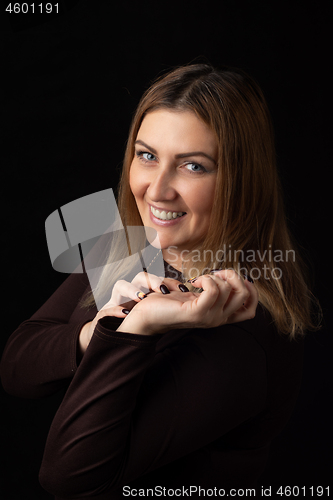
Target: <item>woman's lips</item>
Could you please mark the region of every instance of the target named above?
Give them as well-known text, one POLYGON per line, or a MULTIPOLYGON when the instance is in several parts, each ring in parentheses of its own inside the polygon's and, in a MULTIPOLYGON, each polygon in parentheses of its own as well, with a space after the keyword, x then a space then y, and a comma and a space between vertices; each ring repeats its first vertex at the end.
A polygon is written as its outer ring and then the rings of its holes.
POLYGON ((176 212, 156 209, 150 205, 150 217, 152 221, 153 222, 158 225, 163 226, 170 226, 179 223, 187 215, 186 212, 176 212), (164 219, 160 219, 159 216, 162 215, 162 217, 167 217, 164 219), (178 215, 181 214, 183 215, 178 215))
POLYGON ((158 209, 154 207, 151 205, 150 207, 151 211, 155 217, 161 220, 168 220, 175 219, 184 215, 185 213, 186 212, 178 211, 172 211, 165 209, 158 209))

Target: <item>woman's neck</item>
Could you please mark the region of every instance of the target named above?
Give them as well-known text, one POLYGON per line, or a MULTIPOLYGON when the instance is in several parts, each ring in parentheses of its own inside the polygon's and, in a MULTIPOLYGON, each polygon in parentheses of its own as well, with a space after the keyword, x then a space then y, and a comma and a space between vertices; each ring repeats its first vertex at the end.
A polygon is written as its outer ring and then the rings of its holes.
POLYGON ((163 249, 162 252, 164 261, 168 263, 172 267, 180 272, 182 272, 182 259, 177 254, 170 251, 167 249, 163 249))

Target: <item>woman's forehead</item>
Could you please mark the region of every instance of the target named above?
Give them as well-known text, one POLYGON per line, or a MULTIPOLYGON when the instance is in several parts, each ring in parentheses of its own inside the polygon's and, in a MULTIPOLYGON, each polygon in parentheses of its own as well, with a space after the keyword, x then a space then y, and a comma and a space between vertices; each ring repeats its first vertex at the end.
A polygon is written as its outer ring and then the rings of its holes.
POLYGON ((152 148, 164 148, 177 151, 175 154, 180 154, 195 151, 202 151, 216 160, 218 151, 218 142, 214 131, 192 111, 184 111, 164 109, 157 109, 146 114, 139 129, 136 139, 138 141, 142 141, 152 148))

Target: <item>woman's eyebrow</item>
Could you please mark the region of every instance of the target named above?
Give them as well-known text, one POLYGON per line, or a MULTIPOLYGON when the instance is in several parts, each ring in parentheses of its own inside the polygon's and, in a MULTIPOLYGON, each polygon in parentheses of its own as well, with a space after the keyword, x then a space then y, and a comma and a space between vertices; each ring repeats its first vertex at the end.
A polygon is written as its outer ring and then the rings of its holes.
POLYGON ((134 145, 139 144, 150 150, 152 152, 157 155, 157 151, 152 147, 148 145, 144 142, 141 140, 136 140, 134 145))
MULTIPOLYGON (((179 159, 180 158, 185 158, 191 156, 203 156, 207 158, 215 164, 216 164, 216 160, 206 153, 201 151, 193 151, 195 152, 191 152, 183 153, 175 155, 175 158, 179 159)), ((145 143, 145 142, 141 140, 137 140, 136 139, 135 144, 139 144, 145 147, 151 151, 153 153, 157 155, 157 151, 152 147, 145 143)))
POLYGON ((211 156, 204 152, 200 151, 193 151, 195 152, 191 152, 179 154, 176 155, 175 158, 185 158, 191 156, 204 156, 215 164, 216 164, 216 162, 211 156))

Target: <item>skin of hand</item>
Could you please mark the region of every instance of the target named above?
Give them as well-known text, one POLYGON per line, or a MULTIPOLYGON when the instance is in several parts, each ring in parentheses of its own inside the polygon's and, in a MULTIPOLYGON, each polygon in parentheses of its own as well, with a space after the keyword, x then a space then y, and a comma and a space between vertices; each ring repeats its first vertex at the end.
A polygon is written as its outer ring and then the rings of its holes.
POLYGON ((258 294, 253 284, 239 276, 235 271, 226 270, 212 275, 203 275, 196 279, 195 286, 203 288, 202 293, 183 293, 178 290, 166 295, 156 294, 151 294, 138 304, 124 320, 117 331, 149 335, 165 332, 177 328, 210 328, 229 323, 233 323, 254 318, 258 301, 258 294))
POLYGON ((210 328, 225 324, 238 322, 254 318, 258 302, 258 293, 254 285, 241 277, 234 270, 222 270, 212 275, 204 275, 197 278, 195 282, 195 286, 204 290, 200 293, 179 291, 180 281, 167 278, 163 279, 147 273, 139 273, 131 283, 122 280, 116 283, 110 301, 98 312, 93 321, 85 324, 81 331, 79 341, 82 354, 84 353, 89 343, 98 320, 107 315, 125 319, 116 331, 138 334, 151 335, 168 331, 177 328, 210 328), (148 289, 158 293, 150 293, 141 300, 136 295, 139 287, 148 289), (125 305, 119 305, 118 301, 125 297, 131 301, 126 304, 127 309, 131 309, 129 314, 122 312, 125 305), (163 282, 171 293, 162 293, 160 287, 163 282), (147 278, 150 282, 147 288, 147 278))
POLYGON ((181 285, 181 282, 170 278, 162 278, 146 272, 141 272, 130 282, 123 280, 119 280, 114 286, 110 300, 101 308, 93 320, 87 323, 83 326, 79 335, 79 348, 82 355, 87 348, 99 319, 105 316, 111 316, 121 318, 125 318, 128 313, 122 312, 132 310, 134 306, 142 301, 138 295, 141 291, 145 294, 153 291, 163 295, 160 287, 162 284, 166 285, 169 291, 179 290, 178 286, 181 285))

